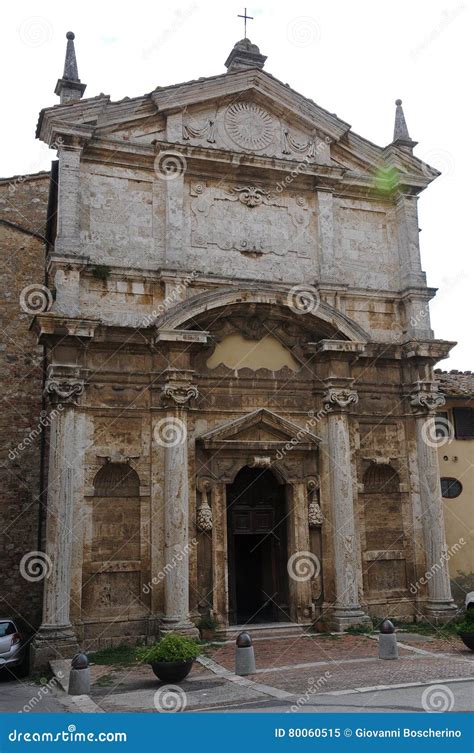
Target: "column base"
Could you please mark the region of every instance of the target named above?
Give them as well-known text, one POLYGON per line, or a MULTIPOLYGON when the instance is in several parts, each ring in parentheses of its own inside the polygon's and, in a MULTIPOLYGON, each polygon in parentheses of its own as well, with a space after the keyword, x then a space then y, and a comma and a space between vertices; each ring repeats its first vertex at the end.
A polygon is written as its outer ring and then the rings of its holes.
POLYGON ((165 635, 167 633, 175 633, 192 638, 199 638, 199 630, 193 623, 188 620, 181 620, 177 618, 162 618, 161 623, 161 628, 160 632, 165 635))
POLYGON ((372 629, 373 625, 371 618, 360 609, 352 609, 344 610, 336 609, 328 621, 329 629, 336 631, 341 632, 346 630, 351 627, 366 627, 372 629))
POLYGON ((436 602, 434 601, 429 601, 425 608, 424 613, 431 623, 437 625, 444 624, 452 620, 457 611, 457 607, 453 600, 452 602, 445 601, 436 602))
POLYGON ((35 635, 30 647, 30 665, 31 669, 38 670, 43 669, 48 667, 51 660, 72 658, 80 650, 73 627, 69 624, 60 626, 43 624, 35 635))

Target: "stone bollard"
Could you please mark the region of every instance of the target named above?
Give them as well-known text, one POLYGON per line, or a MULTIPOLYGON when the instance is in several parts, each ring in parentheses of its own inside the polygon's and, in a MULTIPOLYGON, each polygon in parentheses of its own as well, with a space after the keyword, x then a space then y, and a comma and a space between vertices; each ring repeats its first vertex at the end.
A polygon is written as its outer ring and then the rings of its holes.
POLYGON ((243 676, 255 673, 256 669, 254 651, 251 635, 247 632, 243 632, 238 635, 236 642, 235 665, 235 674, 238 675, 243 676))
POLYGON ((71 668, 69 677, 68 692, 69 695, 78 695, 89 694, 90 690, 90 670, 87 656, 83 653, 78 653, 73 658, 71 662, 71 668))
POLYGON ((379 658, 389 660, 399 658, 398 652, 398 648, 394 625, 390 620, 386 619, 382 623, 380 627, 379 644, 379 658))

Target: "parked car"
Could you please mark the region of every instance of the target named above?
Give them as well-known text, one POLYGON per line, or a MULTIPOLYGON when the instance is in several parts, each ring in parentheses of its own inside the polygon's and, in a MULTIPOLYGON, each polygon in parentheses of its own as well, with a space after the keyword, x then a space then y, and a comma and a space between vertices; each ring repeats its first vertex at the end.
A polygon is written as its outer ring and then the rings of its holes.
POLYGON ((472 592, 467 593, 465 599, 465 606, 466 610, 474 609, 474 591, 470 591, 472 592))
POLYGON ((3 669, 22 671, 26 668, 27 658, 27 648, 28 642, 25 636, 21 633, 17 622, 8 618, 0 618, 0 670, 3 669))

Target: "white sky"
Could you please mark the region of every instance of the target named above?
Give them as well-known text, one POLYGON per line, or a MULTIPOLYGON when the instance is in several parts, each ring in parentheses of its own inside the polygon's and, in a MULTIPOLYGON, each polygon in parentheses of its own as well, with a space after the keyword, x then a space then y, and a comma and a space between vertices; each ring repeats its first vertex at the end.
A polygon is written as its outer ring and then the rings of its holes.
MULTIPOLYGON (((472 262, 470 230, 474 210, 469 172, 472 159, 468 141, 472 129, 473 13, 471 0, 399 0, 389 3, 378 0, 329 0, 318 2, 264 0, 246 10, 255 19, 248 22, 248 36, 268 58, 265 69, 351 124, 354 131, 384 147, 392 138, 396 98, 401 97, 411 137, 419 142, 414 154, 444 172, 422 195, 419 203, 423 267, 430 285, 440 289, 431 306, 432 324, 436 337, 459 342, 450 359, 440 362, 441 368, 474 369, 472 262)), ((53 91, 63 69, 67 30, 74 30, 80 78, 87 84, 86 97, 103 92, 115 99, 142 94, 158 86, 223 72, 225 59, 236 41, 243 37, 243 22, 235 16, 245 7, 228 0, 179 0, 172 2, 107 0, 71 2, 23 0, 3 6, 3 30, 0 63, 3 74, 3 137, 0 143, 0 175, 5 176, 48 169, 54 154, 33 137, 40 108, 59 102, 53 91)))

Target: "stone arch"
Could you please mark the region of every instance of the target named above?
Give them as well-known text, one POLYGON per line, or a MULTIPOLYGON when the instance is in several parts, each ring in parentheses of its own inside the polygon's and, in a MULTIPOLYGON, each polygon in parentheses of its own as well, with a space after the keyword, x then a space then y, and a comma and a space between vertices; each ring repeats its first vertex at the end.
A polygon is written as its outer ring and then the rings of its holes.
POLYGON ((101 467, 94 478, 94 492, 95 496, 106 497, 130 497, 139 496, 140 481, 137 472, 127 463, 121 463, 111 462, 101 467))
MULTIPOLYGON (((227 287, 198 294, 179 303, 156 320, 155 324, 158 329, 172 330, 186 328, 196 317, 205 312, 233 305, 250 304, 268 304, 286 308, 291 311, 288 298, 291 288, 274 285, 270 286, 263 283, 256 283, 245 288, 227 287)), ((363 328, 340 311, 320 299, 312 310, 306 314, 325 324, 328 331, 328 336, 337 336, 341 339, 364 343, 369 341, 370 337, 363 328)))
POLYGON ((389 494, 399 492, 400 479, 398 473, 390 464, 384 463, 383 464, 371 462, 365 472, 363 477, 364 489, 364 493, 368 494, 379 493, 389 494))

